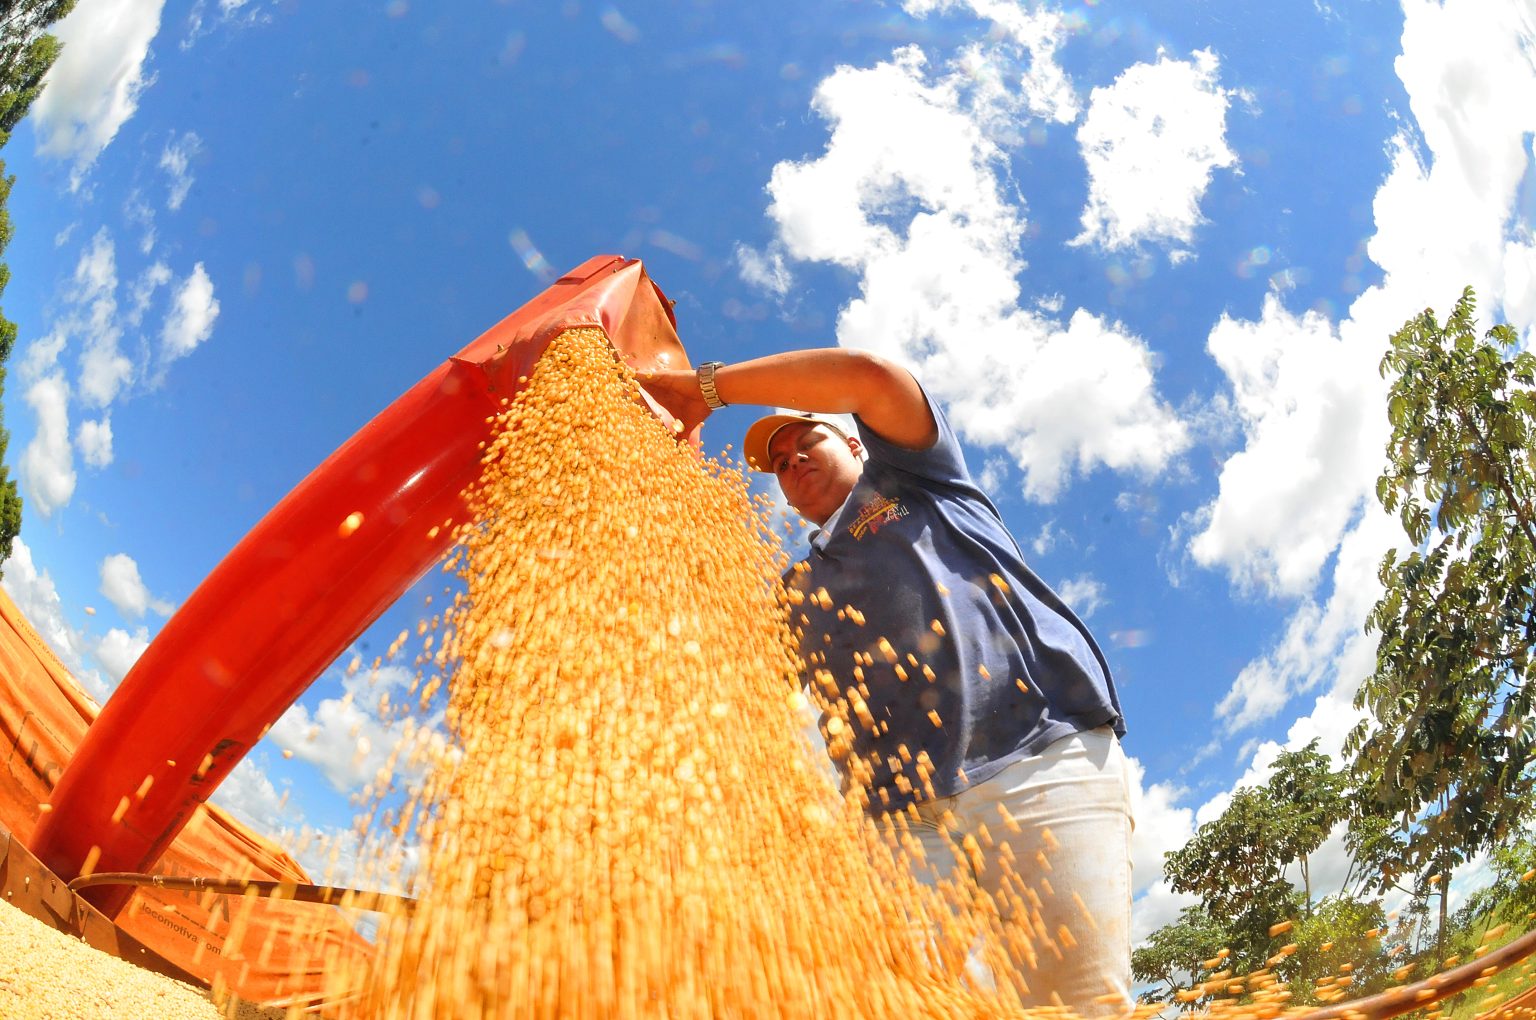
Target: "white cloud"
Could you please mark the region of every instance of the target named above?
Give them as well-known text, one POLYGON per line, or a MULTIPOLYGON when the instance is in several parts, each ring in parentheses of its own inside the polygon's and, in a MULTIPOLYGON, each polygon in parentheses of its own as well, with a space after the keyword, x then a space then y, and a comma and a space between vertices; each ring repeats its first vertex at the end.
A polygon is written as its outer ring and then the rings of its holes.
POLYGON ((734 251, 734 257, 741 277, 745 282, 779 298, 784 298, 793 282, 792 276, 785 264, 783 252, 773 247, 764 252, 759 252, 738 242, 734 251))
POLYGON ((36 416, 36 431, 22 454, 19 466, 29 508, 47 517, 71 501, 77 481, 69 435, 68 404, 68 386, 61 374, 53 374, 38 380, 27 389, 24 398, 36 416))
POLYGON ((133 285, 131 306, 127 318, 130 325, 137 326, 142 320, 156 292, 172 280, 172 272, 164 262, 156 262, 142 272, 133 285))
MULTIPOLYGON (((269 16, 250 0, 218 0, 218 24, 249 25, 268 20, 269 16)), ((195 0, 187 16, 187 33, 180 44, 182 50, 190 49, 205 32, 204 21, 207 0, 195 0)))
POLYGON ((165 321, 162 333, 162 353, 164 360, 168 362, 189 354, 210 337, 220 309, 219 301, 214 297, 214 287, 202 263, 198 262, 176 291, 172 308, 165 321))
MULTIPOLYGON (((170 268, 160 261, 146 268, 134 282, 126 314, 119 309, 116 247, 107 229, 102 227, 82 251, 69 284, 63 291, 63 305, 47 333, 27 346, 19 361, 19 379, 28 385, 25 398, 37 416, 37 430, 22 456, 19 475, 28 484, 31 504, 46 517, 69 502, 77 483, 70 437, 70 400, 75 397, 87 408, 103 412, 79 426, 74 438, 85 464, 100 469, 114 459, 109 407, 122 399, 138 371, 120 349, 125 327, 138 328, 157 291, 173 279, 170 268), (72 388, 63 372, 65 351, 73 342, 78 344, 78 377, 72 388)), ((162 366, 190 352, 210 336, 219 311, 212 283, 200 262, 176 290, 162 330, 162 366)))
MULTIPOLYGON (((303 824, 303 815, 298 808, 288 803, 286 796, 278 791, 267 774, 248 756, 239 762, 211 796, 211 801, 228 811, 258 832, 271 836, 286 835, 303 824)), ((312 879, 320 880, 315 872, 306 867, 312 879)), ((286 838, 282 840, 285 846, 290 842, 286 838)))
POLYGON ((1188 61, 1172 60, 1162 54, 1156 64, 1136 64, 1121 74, 1111 86, 1094 88, 1078 137, 1089 175, 1089 196, 1082 215, 1083 231, 1072 244, 1098 244, 1107 249, 1133 248, 1145 240, 1188 245, 1203 218, 1198 207, 1215 169, 1234 166, 1237 159, 1225 142, 1226 114, 1234 93, 1217 85, 1219 60, 1210 50, 1200 50, 1188 61))
POLYGON ((87 692, 99 702, 105 701, 109 688, 96 671, 86 667, 84 653, 88 643, 83 633, 70 625, 64 616, 62 600, 50 575, 36 565, 28 545, 19 537, 13 541, 11 556, 4 562, 0 583, 28 621, 87 692))
POLYGON ((88 466, 99 469, 109 466, 113 459, 113 436, 110 419, 104 417, 98 420, 88 420, 81 423, 76 434, 76 445, 80 452, 82 458, 88 466))
MULTIPOLYGON (((398 697, 409 685, 413 674, 399 666, 384 666, 375 675, 361 669, 343 677, 343 697, 322 699, 313 710, 297 702, 272 725, 268 738, 295 757, 316 765, 335 789, 344 793, 356 793, 362 786, 376 780, 397 748, 413 746, 419 740, 438 747, 442 740, 429 719, 425 727, 415 719, 385 725, 373 707, 383 692, 398 697)), ((420 770, 416 766, 397 765, 393 774, 405 778, 420 770)))
POLYGON ((106 407, 132 377, 132 366, 118 351, 122 332, 118 322, 116 296, 117 281, 115 247, 106 228, 99 230, 80 254, 68 287, 63 288, 64 308, 46 335, 28 345, 19 366, 23 379, 34 380, 57 374, 63 353, 72 339, 80 340, 80 397, 93 406, 106 407))
MULTIPOLYGON (((37 429, 22 456, 21 473, 28 486, 32 505, 47 517, 71 500, 76 482, 70 435, 70 398, 77 393, 85 405, 104 410, 132 378, 132 365, 118 350, 122 332, 117 317, 115 248, 106 230, 102 228, 80 255, 70 285, 64 290, 65 307, 46 335, 28 346, 20 363, 20 379, 31 382, 25 397, 37 417, 37 429), (61 369, 62 357, 72 338, 80 341, 78 386, 72 391, 61 369)), ((85 463, 100 469, 111 462, 111 430, 106 415, 82 425, 76 436, 85 463)))
POLYGON ((141 228, 142 232, 138 246, 141 254, 147 255, 152 252, 157 240, 157 231, 154 211, 144 199, 140 190, 134 189, 124 201, 123 212, 125 221, 141 228))
POLYGON ((1103 585, 1091 576, 1085 574, 1062 582, 1056 587, 1057 595, 1083 619, 1089 618, 1106 603, 1103 585))
POLYGON ((116 553, 103 558, 99 567, 100 591, 118 610, 123 616, 136 619, 143 617, 150 610, 161 616, 169 616, 175 608, 169 602, 153 597, 143 582, 136 561, 126 554, 116 553))
POLYGON ((1014 0, 908 0, 902 5, 908 14, 918 18, 963 7, 993 24, 993 50, 973 45, 961 58, 975 77, 984 81, 994 74, 1000 78, 1028 59, 1019 73, 1018 91, 1012 97, 1006 89, 995 89, 995 97, 1004 111, 1013 108, 1022 99, 1023 108, 1035 116, 1061 123, 1070 123, 1079 114, 1079 102, 1069 78, 1054 58, 1056 53, 1069 33, 1063 12, 1045 7, 1027 8, 1014 0), (1002 42, 1012 44, 1000 54, 994 49, 1002 42))
POLYGON ((104 637, 95 643, 92 649, 97 660, 107 672, 112 688, 116 688, 148 646, 149 640, 147 629, 139 626, 132 634, 120 628, 111 628, 104 637))
POLYGON ((1390 172, 1374 198, 1375 229, 1366 252, 1385 273, 1382 283, 1363 292, 1335 328, 1316 314, 1295 316, 1271 294, 1257 323, 1223 319, 1211 334, 1209 348, 1233 385, 1232 405, 1247 444, 1223 465, 1219 496, 1203 510, 1189 551, 1202 565, 1223 567, 1240 582, 1304 598, 1274 648, 1245 668, 1216 711, 1231 727, 1241 728, 1272 716, 1297 694, 1323 685, 1346 704, 1371 666, 1374 646, 1361 627, 1378 594, 1376 562, 1402 535, 1375 507, 1374 485, 1386 456, 1385 388, 1376 371, 1390 335, 1428 303, 1443 316, 1468 283, 1476 289, 1485 315, 1491 311, 1525 334, 1536 324, 1529 282, 1536 278, 1536 249, 1531 244, 1532 225, 1518 205, 1519 188, 1530 163, 1529 138, 1536 129, 1536 68, 1526 56, 1536 44, 1536 33, 1519 0, 1497 3, 1408 1, 1405 5, 1404 51, 1396 63, 1427 151, 1423 153, 1406 126, 1389 143, 1390 172), (1321 605, 1310 594, 1328 557, 1337 555, 1331 594, 1321 605))
POLYGON ((167 143, 160 157, 159 166, 166 172, 169 179, 167 204, 170 209, 177 210, 181 207, 192 185, 191 161, 201 152, 201 139, 194 131, 186 131, 179 137, 172 137, 167 143))
POLYGON ((640 30, 615 8, 610 6, 601 12, 599 20, 602 26, 619 40, 627 44, 632 44, 638 41, 640 37, 640 30))
POLYGON ((1199 898, 1192 894, 1174 892, 1166 881, 1159 881, 1133 902, 1131 932, 1132 946, 1139 945, 1160 928, 1178 921, 1182 909, 1199 904, 1199 898))
POLYGON ((1208 349, 1233 386, 1232 410, 1242 426, 1247 446, 1229 458, 1221 469, 1218 495, 1190 549, 1195 560, 1205 566, 1223 565, 1238 582, 1293 594, 1311 590, 1321 568, 1360 507, 1362 497, 1382 466, 1387 430, 1383 382, 1376 370, 1386 342, 1383 334, 1375 345, 1341 338, 1323 315, 1311 311, 1297 318, 1284 308, 1278 295, 1270 293, 1258 322, 1235 320, 1225 314, 1209 336, 1208 349))
POLYGON ((1187 431, 1155 392, 1150 351, 1122 328, 1080 309, 1065 324, 1037 310, 1019 307, 1023 210, 1004 201, 1006 164, 975 106, 974 80, 961 71, 931 80, 922 53, 910 46, 872 69, 840 68, 818 86, 813 106, 831 124, 831 137, 821 157, 776 165, 768 187, 777 248, 786 258, 833 263, 858 273, 860 294, 839 315, 838 340, 846 346, 870 349, 912 366, 966 439, 1006 449, 1024 474, 1024 491, 1034 499, 1052 500, 1072 475, 1102 466, 1151 474, 1188 445, 1187 431))
MULTIPOLYGON (((1294 696, 1322 687, 1347 705, 1358 685, 1374 669, 1376 638, 1364 630, 1364 621, 1382 592, 1376 571, 1382 554, 1401 540, 1397 522, 1374 508, 1343 539, 1332 578, 1332 593, 1321 606, 1309 598, 1292 614, 1280 639, 1268 652, 1246 665, 1226 695, 1217 704, 1216 715, 1235 731, 1276 715, 1294 696)), ((1340 708, 1335 715, 1353 722, 1353 711, 1340 708)))
POLYGON ((1173 893, 1163 878, 1162 869, 1164 854, 1183 846, 1194 833, 1193 813, 1189 808, 1175 806, 1185 791, 1170 784, 1162 783, 1147 785, 1145 769, 1134 757, 1128 759, 1132 779, 1131 790, 1132 813, 1135 823, 1131 846, 1133 887, 1136 897, 1133 903, 1132 934, 1134 943, 1142 941, 1154 930, 1174 921, 1183 907, 1198 902, 1194 896, 1173 893))
POLYGON ((42 154, 72 161, 71 186, 76 189, 95 160, 136 110, 140 94, 154 80, 144 72, 150 44, 158 31, 164 0, 81 0, 72 12, 53 26, 52 32, 63 44, 62 53, 47 75, 46 84, 30 111, 42 154))

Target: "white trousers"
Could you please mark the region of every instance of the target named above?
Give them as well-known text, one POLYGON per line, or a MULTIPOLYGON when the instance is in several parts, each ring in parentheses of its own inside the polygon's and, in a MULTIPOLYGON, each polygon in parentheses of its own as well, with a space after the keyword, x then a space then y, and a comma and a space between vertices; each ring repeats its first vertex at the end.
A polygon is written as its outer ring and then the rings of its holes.
POLYGON ((997 973, 998 952, 992 952, 990 967, 972 953, 969 969, 978 984, 1010 984, 1027 1007, 1064 1006, 1084 1018, 1120 1016, 1131 1010, 1130 937, 1131 876, 1130 843, 1133 825, 1126 758, 1111 728, 1105 727, 1057 740, 1038 755, 1011 764, 994 777, 957 795, 919 804, 920 821, 908 828, 921 846, 927 863, 914 862, 914 870, 924 883, 956 882, 972 894, 983 893, 997 909, 1009 973, 997 973))

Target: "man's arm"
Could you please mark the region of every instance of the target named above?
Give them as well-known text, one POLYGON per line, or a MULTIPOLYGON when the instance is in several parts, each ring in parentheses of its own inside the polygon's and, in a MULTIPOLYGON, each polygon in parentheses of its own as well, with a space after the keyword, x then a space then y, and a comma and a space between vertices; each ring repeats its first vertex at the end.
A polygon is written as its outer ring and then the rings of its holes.
MULTIPOLYGON (((928 449, 936 440, 939 432, 923 392, 911 374, 899 365, 867 352, 840 348, 829 348, 786 352, 721 367, 714 376, 717 395, 726 404, 780 406, 808 412, 855 414, 884 440, 907 449, 928 449)), ((641 385, 687 427, 704 420, 709 413, 693 370, 662 370, 637 374, 641 385)))

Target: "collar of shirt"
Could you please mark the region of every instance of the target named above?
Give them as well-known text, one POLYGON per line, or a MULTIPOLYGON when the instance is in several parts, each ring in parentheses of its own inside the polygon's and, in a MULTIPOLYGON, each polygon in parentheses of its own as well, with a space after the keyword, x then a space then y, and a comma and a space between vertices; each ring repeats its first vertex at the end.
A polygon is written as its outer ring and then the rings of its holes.
POLYGON ((813 531, 810 537, 810 547, 819 553, 824 552, 825 547, 837 532, 860 490, 866 486, 862 477, 855 485, 843 502, 833 513, 822 527, 813 531))

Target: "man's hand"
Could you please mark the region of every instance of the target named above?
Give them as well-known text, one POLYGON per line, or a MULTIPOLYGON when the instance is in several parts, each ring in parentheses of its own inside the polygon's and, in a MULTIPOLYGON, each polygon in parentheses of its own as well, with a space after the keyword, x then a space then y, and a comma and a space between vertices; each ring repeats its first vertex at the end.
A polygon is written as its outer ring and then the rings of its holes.
POLYGON ((682 425, 682 433, 686 435, 707 418, 711 412, 700 390, 696 373, 693 369, 654 369, 635 372, 637 381, 647 393, 682 425))

